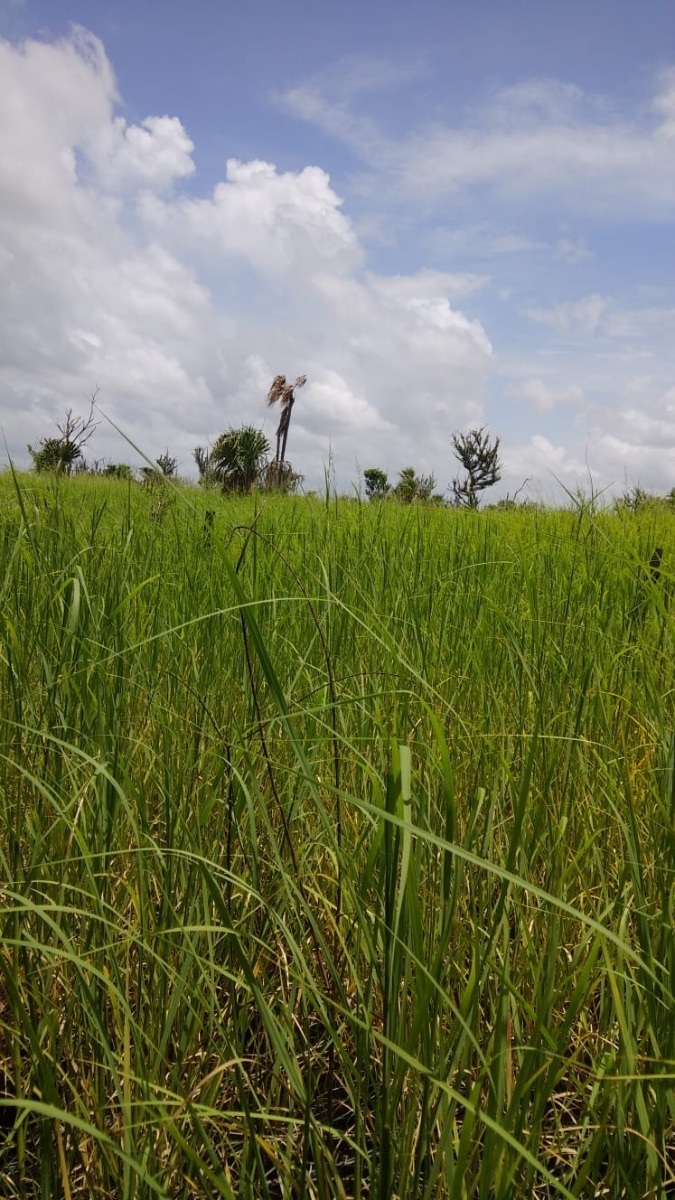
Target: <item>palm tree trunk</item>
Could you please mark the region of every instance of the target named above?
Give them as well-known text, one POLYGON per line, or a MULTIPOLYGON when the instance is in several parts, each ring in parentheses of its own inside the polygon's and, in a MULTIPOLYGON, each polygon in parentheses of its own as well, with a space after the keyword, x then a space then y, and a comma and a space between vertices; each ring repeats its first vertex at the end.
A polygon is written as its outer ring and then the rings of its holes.
POLYGON ((281 450, 281 463, 285 462, 286 447, 291 417, 292 408, 294 403, 294 398, 292 393, 288 401, 287 412, 287 416, 284 423, 283 438, 281 450))

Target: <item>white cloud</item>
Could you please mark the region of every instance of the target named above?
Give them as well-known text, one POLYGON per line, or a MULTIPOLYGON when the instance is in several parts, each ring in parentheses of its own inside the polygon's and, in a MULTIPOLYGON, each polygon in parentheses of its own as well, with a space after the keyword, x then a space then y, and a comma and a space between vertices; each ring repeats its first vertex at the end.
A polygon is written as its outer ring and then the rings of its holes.
POLYGON ((593 294, 576 300, 564 301, 549 307, 538 307, 527 309, 526 315, 532 322, 549 328, 561 335, 583 339, 601 334, 606 342, 621 343, 632 342, 631 354, 653 354, 655 345, 669 351, 675 343, 675 307, 649 305, 642 307, 628 307, 616 299, 593 294))
POLYGON ((309 166, 298 172, 278 172, 274 165, 263 161, 243 162, 231 158, 227 163, 225 180, 217 184, 210 199, 184 197, 177 202, 165 201, 148 192, 142 197, 141 210, 148 223, 159 235, 171 237, 178 244, 202 247, 207 253, 243 259, 265 273, 315 273, 319 270, 348 271, 359 264, 361 251, 350 223, 340 210, 342 202, 332 189, 327 173, 318 167, 309 166))
POLYGON ((576 453, 538 433, 534 435, 525 442, 502 447, 503 465, 503 485, 511 495, 524 486, 521 498, 528 496, 548 502, 561 503, 561 486, 573 493, 578 485, 585 486, 589 481, 589 467, 583 453, 576 453))
POLYGON ((355 395, 345 380, 336 371, 326 371, 316 379, 303 402, 301 411, 298 415, 301 425, 310 432, 324 436, 328 427, 330 437, 346 432, 352 435, 396 433, 396 426, 385 420, 378 410, 363 397, 355 395))
POLYGON ((117 117, 105 124, 93 139, 90 155, 97 169, 100 183, 107 187, 145 187, 164 190, 180 179, 190 176, 195 170, 192 158, 193 144, 178 118, 166 116, 148 117, 139 125, 128 125, 123 118, 117 117))
POLYGON ((285 96, 286 108, 349 144, 367 163, 360 185, 372 195, 383 190, 400 201, 415 199, 426 206, 470 191, 490 189, 504 202, 532 206, 544 200, 555 206, 607 218, 639 217, 644 220, 670 220, 675 202, 675 159, 663 145, 672 139, 675 128, 675 72, 662 74, 650 108, 655 117, 647 120, 641 105, 621 115, 602 98, 556 80, 530 80, 495 93, 481 106, 476 106, 455 124, 440 122, 404 137, 391 138, 366 117, 352 110, 348 96, 334 96, 318 80, 294 89, 285 96))
MULTIPOLYGON (((504 484, 512 489, 527 476, 538 482, 546 498, 556 496, 555 479, 573 492, 578 485, 587 491, 592 485, 596 493, 605 490, 606 499, 619 494, 628 486, 638 484, 665 495, 675 484, 675 386, 661 389, 650 377, 632 377, 619 391, 615 402, 596 405, 586 411, 588 423, 583 433, 566 435, 564 446, 541 433, 536 434, 525 443, 507 446, 504 452, 505 465, 504 484)), ((575 427, 581 430, 584 423, 580 421, 575 427)))
POLYGON ((24 226, 46 220, 51 226, 72 224, 78 217, 81 197, 75 185, 77 181, 76 151, 91 143, 98 129, 108 121, 116 95, 114 76, 99 41, 83 31, 76 30, 71 39, 53 44, 28 42, 17 48, 0 40, 0 102, 3 118, 0 124, 0 212, 4 221, 19 219, 24 226))
POLYGON ((662 391, 654 386, 648 379, 632 381, 625 389, 619 404, 613 412, 611 422, 605 421, 595 430, 604 445, 627 447, 634 452, 651 451, 668 456, 672 469, 675 465, 675 386, 662 391))
POLYGON ((427 300, 440 300, 445 301, 450 297, 455 298, 471 294, 484 288, 488 281, 486 276, 474 273, 451 273, 429 269, 425 269, 409 275, 395 275, 384 277, 369 274, 368 278, 374 291, 382 298, 385 303, 406 304, 414 303, 422 293, 427 300))

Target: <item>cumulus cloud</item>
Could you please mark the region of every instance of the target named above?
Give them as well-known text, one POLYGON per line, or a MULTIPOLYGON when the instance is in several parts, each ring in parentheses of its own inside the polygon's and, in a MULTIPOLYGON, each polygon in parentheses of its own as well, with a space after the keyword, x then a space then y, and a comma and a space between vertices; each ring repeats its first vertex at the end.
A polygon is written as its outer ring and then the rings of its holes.
MULTIPOLYGON (((483 286, 480 277, 429 271, 386 277, 365 270, 365 252, 327 173, 316 165, 286 172, 267 162, 228 160, 224 177, 208 195, 181 192, 181 181, 194 174, 193 145, 178 116, 150 116, 131 126, 120 116, 117 83, 101 41, 80 29, 55 43, 0 44, 0 259, 4 285, 0 295, 0 389, 4 429, 12 454, 25 462, 25 444, 42 436, 66 406, 83 407, 98 384, 101 407, 150 454, 168 445, 188 470, 192 446, 241 421, 274 424, 263 403, 270 380, 278 371, 310 376, 294 413, 291 453, 295 465, 315 482, 330 451, 344 482, 353 475, 355 456, 397 468, 412 459, 427 471, 448 454, 439 450, 438 432, 480 417, 491 348, 481 323, 454 306, 483 286)), ((133 454, 104 423, 96 434, 96 454, 128 458, 133 454)))
POLYGON ((627 380, 612 402, 598 402, 576 411, 579 417, 565 432, 564 442, 539 432, 524 442, 504 448, 504 483, 512 491, 526 476, 533 480, 534 491, 547 499, 560 497, 558 483, 573 491, 579 486, 587 491, 591 485, 610 499, 636 483, 662 495, 671 490, 675 476, 675 387, 662 387, 649 376, 636 376, 627 380))
POLYGON ((362 396, 356 396, 347 383, 336 371, 323 371, 310 390, 302 407, 300 424, 308 431, 320 435, 324 433, 328 422, 334 437, 344 432, 354 435, 396 433, 396 426, 385 419, 377 409, 362 396))
POLYGON ((311 379, 294 414, 294 439, 310 436, 306 449, 320 447, 324 459, 330 453, 338 470, 353 473, 355 455, 401 462, 410 459, 412 439, 424 470, 433 466, 439 424, 460 424, 481 414, 483 380, 493 351, 482 325, 454 307, 454 300, 479 290, 486 281, 482 276, 424 270, 408 275, 384 276, 362 270, 363 250, 325 171, 311 166, 299 172, 282 172, 265 162, 240 163, 229 161, 225 179, 207 200, 184 197, 176 203, 144 197, 143 212, 149 227, 186 251, 205 254, 210 262, 221 262, 225 270, 235 261, 244 262, 251 271, 246 286, 254 291, 258 314, 268 305, 266 336, 268 345, 284 344, 296 367, 311 379), (273 332, 275 321, 284 320, 287 332, 281 342, 273 332))
POLYGON ((231 158, 227 163, 225 180, 217 184, 211 197, 206 199, 185 197, 171 204, 147 192, 142 199, 141 210, 150 227, 182 244, 200 246, 212 254, 241 258, 265 273, 315 273, 319 270, 348 271, 359 264, 361 252, 351 224, 341 211, 341 201, 331 187, 329 176, 320 167, 310 166, 298 172, 279 172, 274 164, 261 161, 243 162, 231 158))
POLYGON ((144 187, 162 190, 169 188, 175 181, 190 176, 195 168, 192 158, 193 144, 178 118, 166 116, 148 117, 139 125, 128 125, 123 118, 117 117, 107 123, 96 132, 90 147, 90 156, 97 170, 100 183, 108 188, 144 187))

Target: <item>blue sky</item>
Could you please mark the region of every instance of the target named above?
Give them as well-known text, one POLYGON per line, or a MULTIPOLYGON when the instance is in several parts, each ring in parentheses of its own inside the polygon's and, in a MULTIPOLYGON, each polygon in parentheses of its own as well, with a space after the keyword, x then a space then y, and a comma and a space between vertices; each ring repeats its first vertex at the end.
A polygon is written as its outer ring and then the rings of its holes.
MULTIPOLYGON (((635 484, 663 492, 675 486, 675 9, 671 0, 585 2, 368 3, 246 2, 0 0, 0 406, 6 443, 17 462, 68 404, 81 411, 97 386, 101 407, 151 455, 168 446, 189 475, 192 447, 243 421, 275 427, 263 401, 273 374, 310 377, 295 407, 288 454, 310 487, 321 481, 329 455, 344 490, 369 466, 434 472, 441 490, 453 478, 450 433, 486 423, 502 440, 504 475, 498 494, 512 493, 527 476, 530 495, 559 498, 580 484, 621 491, 635 484)), ((111 427, 100 425, 91 450, 102 458, 134 458, 111 427)))

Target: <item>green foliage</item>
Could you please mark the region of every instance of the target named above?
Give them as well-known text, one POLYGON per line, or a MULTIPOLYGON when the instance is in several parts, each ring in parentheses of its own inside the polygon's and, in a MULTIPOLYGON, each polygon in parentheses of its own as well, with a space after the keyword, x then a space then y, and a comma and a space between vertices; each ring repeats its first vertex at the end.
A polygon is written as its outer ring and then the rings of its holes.
POLYGON ((250 425, 239 428, 231 428, 219 436, 214 444, 206 461, 206 469, 203 478, 215 480, 223 490, 244 493, 250 491, 260 480, 265 467, 269 444, 263 432, 250 425))
POLYGON ((425 502, 431 499, 436 482, 434 476, 418 476, 413 467, 407 467, 400 472, 398 482, 393 490, 393 494, 401 503, 410 504, 417 502, 425 502))
POLYGON ((364 476, 366 495, 369 499, 383 499, 391 490, 387 475, 383 470, 376 468, 369 468, 364 471, 364 476))
POLYGON ((44 437, 35 448, 28 444, 28 449, 33 461, 33 466, 37 473, 53 473, 69 475, 74 469, 84 465, 83 448, 92 436, 95 429, 93 418, 93 398, 92 409, 87 419, 74 416, 71 409, 67 410, 64 420, 61 424, 57 423, 60 437, 44 437))
POLYGON ((102 469, 101 474, 108 477, 127 481, 134 480, 134 475, 133 470, 128 464, 122 463, 108 463, 102 469))
POLYGON ((146 484, 151 486, 160 484, 167 479, 175 479, 177 475, 177 470, 178 464, 177 459, 171 456, 167 449, 156 458, 156 467, 146 466, 141 468, 141 474, 146 484))
POLYGON ((672 904, 675 851, 675 525, 666 506, 626 513, 488 511, 467 522, 455 509, 288 497, 203 494, 198 488, 120 488, 115 480, 77 476, 54 488, 49 478, 0 476, 0 926, 0 1195, 15 1200, 44 1196, 254 1200, 280 1197, 431 1200, 669 1196, 673 1192, 675 1017, 672 904), (167 494, 175 501, 162 521, 152 505, 167 494))
POLYGON ((630 489, 627 489, 619 499, 615 502, 615 507, 617 511, 622 511, 636 513, 652 507, 661 505, 668 502, 668 497, 663 498, 654 494, 649 493, 640 486, 637 485, 630 489))
POLYGON ((501 477, 501 466, 498 453, 500 442, 499 436, 492 441, 485 427, 473 429, 466 434, 455 433, 452 437, 453 452, 465 472, 464 477, 457 477, 451 482, 455 505, 462 507, 477 508, 479 501, 478 493, 498 482, 501 477))
POLYGON ((34 469, 39 473, 50 472, 69 474, 75 464, 82 456, 82 450, 75 444, 57 437, 43 438, 36 449, 29 445, 28 448, 33 460, 34 469))

